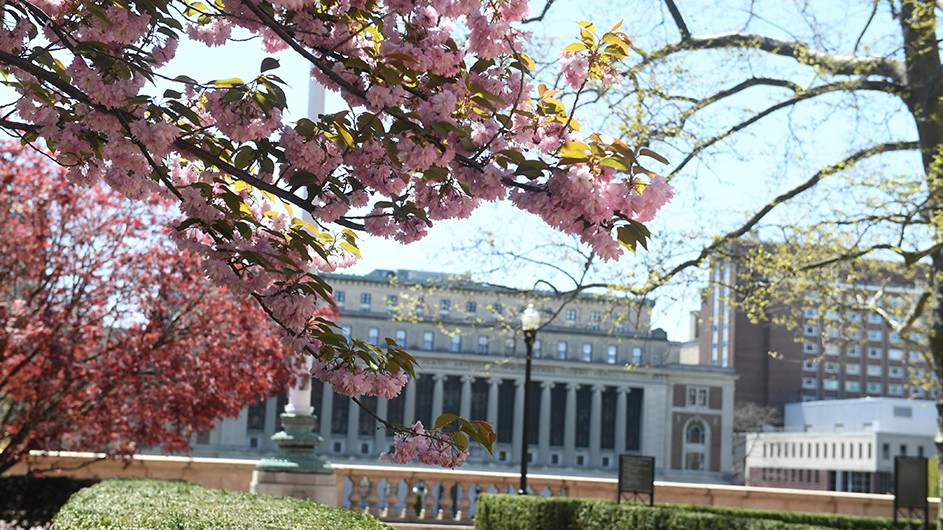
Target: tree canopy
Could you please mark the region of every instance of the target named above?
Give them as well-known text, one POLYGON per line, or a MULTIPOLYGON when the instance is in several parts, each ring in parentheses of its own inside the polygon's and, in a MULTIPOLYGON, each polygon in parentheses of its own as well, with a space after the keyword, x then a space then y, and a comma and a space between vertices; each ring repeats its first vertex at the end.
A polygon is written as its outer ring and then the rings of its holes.
POLYGON ((252 299, 238 298, 205 278, 195 255, 175 248, 162 225, 171 218, 163 201, 149 200, 133 203, 119 198, 102 184, 82 188, 68 184, 60 169, 39 153, 8 141, 0 144, 0 245, 4 250, 0 255, 0 471, 7 469, 33 450, 87 450, 122 456, 142 447, 161 446, 168 451, 187 450, 193 433, 210 431, 218 417, 233 416, 255 400, 284 392, 297 373, 294 352, 284 347, 274 327, 266 324, 264 313, 252 299))

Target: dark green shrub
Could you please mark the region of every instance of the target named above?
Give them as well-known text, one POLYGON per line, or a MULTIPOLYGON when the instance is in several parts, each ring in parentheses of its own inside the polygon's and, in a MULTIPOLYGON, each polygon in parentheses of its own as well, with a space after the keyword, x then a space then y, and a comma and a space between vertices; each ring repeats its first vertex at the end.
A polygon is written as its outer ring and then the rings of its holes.
POLYGON ((65 477, 37 477, 18 475, 0 477, 0 520, 11 522, 16 521, 18 525, 27 527, 47 525, 72 494, 97 482, 93 479, 76 479, 65 477))
MULTIPOLYGON (((828 514, 764 511, 717 507, 666 505, 646 506, 634 504, 616 504, 612 501, 580 499, 562 499, 505 495, 484 495, 479 498, 475 524, 481 530, 666 530, 811 530, 815 529, 868 530, 880 530, 891 528, 892 520, 885 518, 873 518, 828 514)), ((920 524, 910 523, 897 528, 919 528, 920 524)))
POLYGON ((195 530, 256 529, 279 530, 334 529, 343 530, 392 528, 369 516, 343 509, 291 498, 207 489, 193 483, 173 481, 115 479, 102 482, 75 494, 54 518, 52 528, 64 530, 103 529, 195 530))
POLYGON ((569 529, 578 512, 587 501, 583 499, 561 497, 549 498, 532 496, 486 495, 479 496, 476 513, 475 522, 477 528, 487 528, 493 530, 524 529, 557 530, 565 530, 569 529))

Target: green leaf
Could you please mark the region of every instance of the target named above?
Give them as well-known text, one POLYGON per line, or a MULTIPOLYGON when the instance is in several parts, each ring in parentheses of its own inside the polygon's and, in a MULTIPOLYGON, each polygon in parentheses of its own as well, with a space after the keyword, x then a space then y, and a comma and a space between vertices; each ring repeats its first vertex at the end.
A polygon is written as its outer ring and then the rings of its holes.
POLYGON ((244 85, 244 81, 240 78, 233 77, 231 78, 227 78, 210 81, 210 85, 211 84, 219 88, 229 88, 244 85))
POLYGON ((577 43, 573 43, 565 47, 562 51, 565 53, 569 52, 574 53, 588 49, 585 44, 581 42, 577 43))
POLYGON ((564 144, 560 147, 557 153, 560 157, 571 159, 584 160, 589 158, 590 147, 586 144, 582 142, 571 141, 564 144))
POLYGON ((630 171, 631 167, 627 165, 622 161, 618 158, 610 156, 601 159, 600 164, 601 165, 614 168, 621 171, 630 171))
POLYGON ((620 243, 634 253, 636 251, 639 244, 647 250, 647 241, 651 234, 647 227, 640 223, 635 221, 629 220, 626 225, 619 226, 617 229, 617 238, 620 243))
POLYGON ((264 72, 278 68, 280 65, 279 61, 271 57, 266 57, 261 64, 260 71, 264 72))
POLYGON ((437 418, 434 425, 434 429, 440 429, 460 419, 458 415, 450 413, 444 413, 437 418))

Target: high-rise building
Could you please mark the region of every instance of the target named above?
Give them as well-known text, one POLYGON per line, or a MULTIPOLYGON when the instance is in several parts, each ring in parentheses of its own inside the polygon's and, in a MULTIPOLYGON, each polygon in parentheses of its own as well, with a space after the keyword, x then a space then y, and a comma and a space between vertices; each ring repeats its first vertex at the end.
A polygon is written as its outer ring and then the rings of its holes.
MULTIPOLYGON (((525 293, 479 284, 443 274, 380 270, 366 275, 327 275, 340 311, 339 324, 345 336, 381 345, 388 336, 412 354, 418 361, 417 375, 394 400, 366 398, 361 401, 378 415, 396 423, 431 425, 439 414, 447 412, 491 422, 498 434, 493 455, 474 447, 465 466, 515 470, 519 464, 522 443, 525 347, 518 317, 528 303, 533 303, 548 324, 541 328, 535 340, 528 430, 530 468, 533 472, 614 474, 620 453, 655 456, 658 477, 703 481, 725 481, 730 469, 734 374, 728 367, 679 365, 676 344, 669 342, 664 331, 650 328, 651 304, 614 296, 581 295, 564 305, 547 293, 525 293)), ((390 449, 393 437, 347 397, 335 394, 329 385, 313 382, 312 405, 319 418, 323 453, 333 461, 375 461, 379 453, 390 449)), ((240 418, 224 421, 218 429, 195 440, 194 454, 217 455, 271 450, 268 438, 276 431, 281 404, 274 399, 250 407, 240 418)))
POLYGON ((837 300, 843 298, 849 302, 839 309, 821 310, 814 292, 806 293, 806 302, 787 304, 775 299, 767 300, 769 320, 754 322, 738 304, 739 294, 749 282, 756 281, 756 273, 736 258, 715 259, 712 264, 710 286, 705 292, 699 317, 699 364, 733 368, 739 376, 736 385, 736 400, 781 409, 788 402, 857 398, 869 396, 935 398, 935 392, 922 383, 931 375, 917 345, 923 337, 915 332, 911 337, 916 342, 908 342, 896 332, 879 312, 866 308, 870 300, 880 294, 879 307, 892 307, 907 297, 917 297, 922 290, 914 282, 885 273, 876 278, 829 286, 837 300), (798 323, 793 328, 773 321, 773 317, 787 313, 798 323))

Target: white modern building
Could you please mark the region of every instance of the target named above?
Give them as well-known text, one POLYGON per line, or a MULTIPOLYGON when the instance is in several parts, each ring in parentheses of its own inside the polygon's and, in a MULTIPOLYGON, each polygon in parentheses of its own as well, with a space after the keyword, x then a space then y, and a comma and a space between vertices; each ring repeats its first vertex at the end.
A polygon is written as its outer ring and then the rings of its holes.
MULTIPOLYGON (((728 478, 731 462, 734 374, 731 368, 679 365, 677 345, 669 342, 664 331, 650 329, 650 304, 623 297, 582 295, 563 307, 549 295, 502 290, 442 274, 407 271, 376 271, 365 276, 328 275, 340 308, 340 324, 345 335, 381 345, 388 336, 407 349, 419 362, 418 375, 395 400, 365 398, 364 405, 394 423, 410 424, 417 420, 428 426, 444 411, 491 422, 498 434, 493 456, 480 448, 474 448, 465 467, 513 471, 519 467, 523 436, 525 349, 518 319, 525 305, 532 302, 543 315, 557 314, 557 318, 541 329, 535 342, 529 417, 529 467, 534 473, 614 475, 620 453, 655 456, 657 477, 666 479, 722 482, 728 478)), ((315 380, 311 400, 324 441, 320 450, 330 461, 376 463, 378 454, 389 449, 393 437, 352 401, 315 380)), ((217 429, 196 438, 192 452, 199 456, 262 454, 272 449, 269 439, 276 430, 284 399, 272 399, 248 408, 237 419, 223 421, 217 429)))
POLYGON ((899 456, 935 456, 936 411, 934 402, 897 398, 863 398, 859 399, 791 403, 785 406, 784 431, 747 434, 746 474, 749 486, 778 487, 870 493, 885 493, 893 490, 894 457, 899 456))

